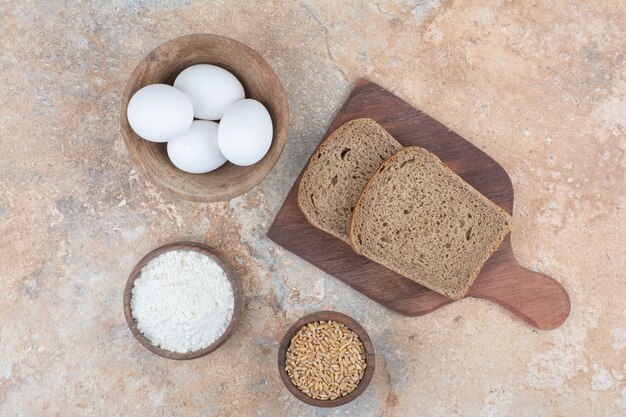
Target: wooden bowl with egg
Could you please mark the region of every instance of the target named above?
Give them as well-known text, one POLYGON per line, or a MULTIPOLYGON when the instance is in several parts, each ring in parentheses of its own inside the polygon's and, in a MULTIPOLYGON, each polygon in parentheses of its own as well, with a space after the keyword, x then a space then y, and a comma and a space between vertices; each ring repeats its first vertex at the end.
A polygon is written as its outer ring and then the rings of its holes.
POLYGON ((151 251, 140 260, 130 273, 125 286, 123 298, 123 307, 126 321, 133 335, 149 351, 167 359, 184 360, 195 359, 206 355, 216 350, 227 341, 236 329, 243 315, 243 291, 241 281, 230 266, 218 256, 214 250, 206 245, 194 242, 183 241, 167 244, 151 251), (206 256, 216 263, 225 273, 228 280, 232 286, 234 301, 233 311, 229 324, 219 338, 209 345, 201 349, 183 353, 167 350, 153 344, 139 329, 131 308, 131 303, 133 287, 143 268, 153 259, 167 252, 177 250, 194 251, 206 256))
POLYGON ((277 163, 288 137, 288 102, 287 95, 278 77, 266 61, 250 47, 230 38, 211 34, 194 34, 176 38, 154 49, 137 65, 128 82, 122 96, 120 114, 122 135, 130 155, 140 172, 161 189, 182 199, 197 202, 209 202, 224 201, 245 193, 263 180, 277 163), (135 92, 148 85, 158 83, 172 85, 177 75, 186 68, 197 64, 212 64, 223 68, 234 74, 244 87, 246 98, 255 99, 265 106, 272 119, 273 135, 269 151, 258 163, 248 166, 239 166, 228 162, 216 170, 203 174, 190 174, 177 169, 167 156, 167 144, 150 142, 141 138, 132 130, 127 117, 128 103, 135 92))
POLYGON ((305 316, 296 321, 287 331, 279 346, 278 355, 278 369, 280 377, 286 388, 297 398, 303 402, 310 405, 320 407, 334 407, 343 405, 352 401, 360 396, 366 389, 374 375, 375 365, 375 354, 372 342, 364 328, 352 318, 344 314, 333 311, 320 311, 305 316), (312 398, 299 389, 291 380, 286 370, 287 364, 287 353, 294 337, 299 330, 310 323, 323 321, 334 321, 344 325, 358 336, 362 344, 366 366, 363 375, 355 389, 344 396, 339 397, 335 399, 318 399, 312 398))

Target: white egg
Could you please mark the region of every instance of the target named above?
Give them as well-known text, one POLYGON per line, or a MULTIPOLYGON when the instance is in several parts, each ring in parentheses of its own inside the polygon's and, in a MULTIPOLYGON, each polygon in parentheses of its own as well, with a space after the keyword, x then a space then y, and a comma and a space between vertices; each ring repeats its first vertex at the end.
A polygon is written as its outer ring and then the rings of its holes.
POLYGON ((190 99, 194 109, 194 116, 199 119, 210 120, 220 120, 229 106, 245 97, 244 88, 237 78, 230 72, 218 66, 206 64, 199 64, 187 68, 178 75, 173 86, 184 92, 190 99))
POLYGON ((154 142, 165 142, 184 133, 191 126, 193 119, 193 108, 190 100, 183 92, 169 85, 161 84, 152 84, 142 88, 133 95, 128 104, 127 111, 128 122, 135 133, 144 139, 154 142))
POLYGON ((170 159, 175 166, 181 170, 190 173, 204 173, 212 171, 220 167, 226 162, 226 158, 221 154, 217 142, 218 123, 209 121, 195 120, 187 131, 180 136, 168 142, 167 147, 167 152, 170 159))
POLYGON ((272 121, 268 111, 260 102, 252 99, 245 99, 237 102, 227 109, 219 124, 218 131, 218 144, 223 155, 234 164, 244 166, 251 165, 261 160, 267 153, 271 145, 273 133, 272 121))

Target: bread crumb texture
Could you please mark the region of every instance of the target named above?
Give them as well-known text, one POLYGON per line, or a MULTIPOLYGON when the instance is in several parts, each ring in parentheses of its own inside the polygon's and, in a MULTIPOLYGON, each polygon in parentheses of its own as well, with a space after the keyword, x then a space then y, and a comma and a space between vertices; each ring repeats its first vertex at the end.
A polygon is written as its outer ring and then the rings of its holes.
POLYGON ((366 183, 383 162, 402 147, 385 129, 372 119, 363 118, 350 121, 339 127, 323 142, 311 158, 300 182, 298 198, 299 207, 309 222, 316 227, 348 243, 348 230, 354 207, 366 183))
POLYGON ((350 238, 354 249, 359 253, 441 294, 454 299, 459 299, 466 295, 482 266, 499 245, 510 230, 511 220, 509 215, 473 188, 448 168, 433 154, 419 147, 407 147, 397 153, 382 165, 367 184, 356 207, 352 221, 350 238))

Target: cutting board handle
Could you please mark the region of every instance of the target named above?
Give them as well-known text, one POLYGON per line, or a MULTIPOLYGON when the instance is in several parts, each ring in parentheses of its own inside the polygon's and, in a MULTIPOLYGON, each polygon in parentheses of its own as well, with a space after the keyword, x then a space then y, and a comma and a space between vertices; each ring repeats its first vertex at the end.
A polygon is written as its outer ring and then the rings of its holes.
POLYGON ((485 275, 498 274, 501 279, 485 279, 486 275, 475 282, 469 293, 472 297, 487 299, 499 304, 537 328, 546 330, 557 328, 565 321, 569 314, 571 306, 570 299, 567 292, 561 284, 549 276, 529 270, 519 265, 513 257, 511 262, 497 265, 485 272, 485 275))

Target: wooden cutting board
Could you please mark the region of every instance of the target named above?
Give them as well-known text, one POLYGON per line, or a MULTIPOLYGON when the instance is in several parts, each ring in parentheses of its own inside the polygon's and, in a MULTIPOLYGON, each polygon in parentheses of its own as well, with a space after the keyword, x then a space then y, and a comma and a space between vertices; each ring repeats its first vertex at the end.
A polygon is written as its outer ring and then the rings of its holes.
MULTIPOLYGON (((377 121, 404 146, 420 146, 434 153, 451 169, 476 189, 511 214, 513 206, 513 188, 507 173, 499 164, 482 151, 435 120, 374 83, 360 79, 328 130, 326 136, 347 121, 368 116, 377 121)), ((266 235, 273 241, 384 306, 403 315, 416 316, 428 313, 453 301, 353 252, 349 245, 309 224, 297 207, 297 191, 301 176, 300 174, 266 235)), ((519 265, 513 255, 509 234, 484 266, 469 292, 469 296, 487 299, 499 304, 537 328, 544 329, 556 328, 564 322, 570 311, 569 296, 561 284, 544 274, 533 272, 519 265)))

